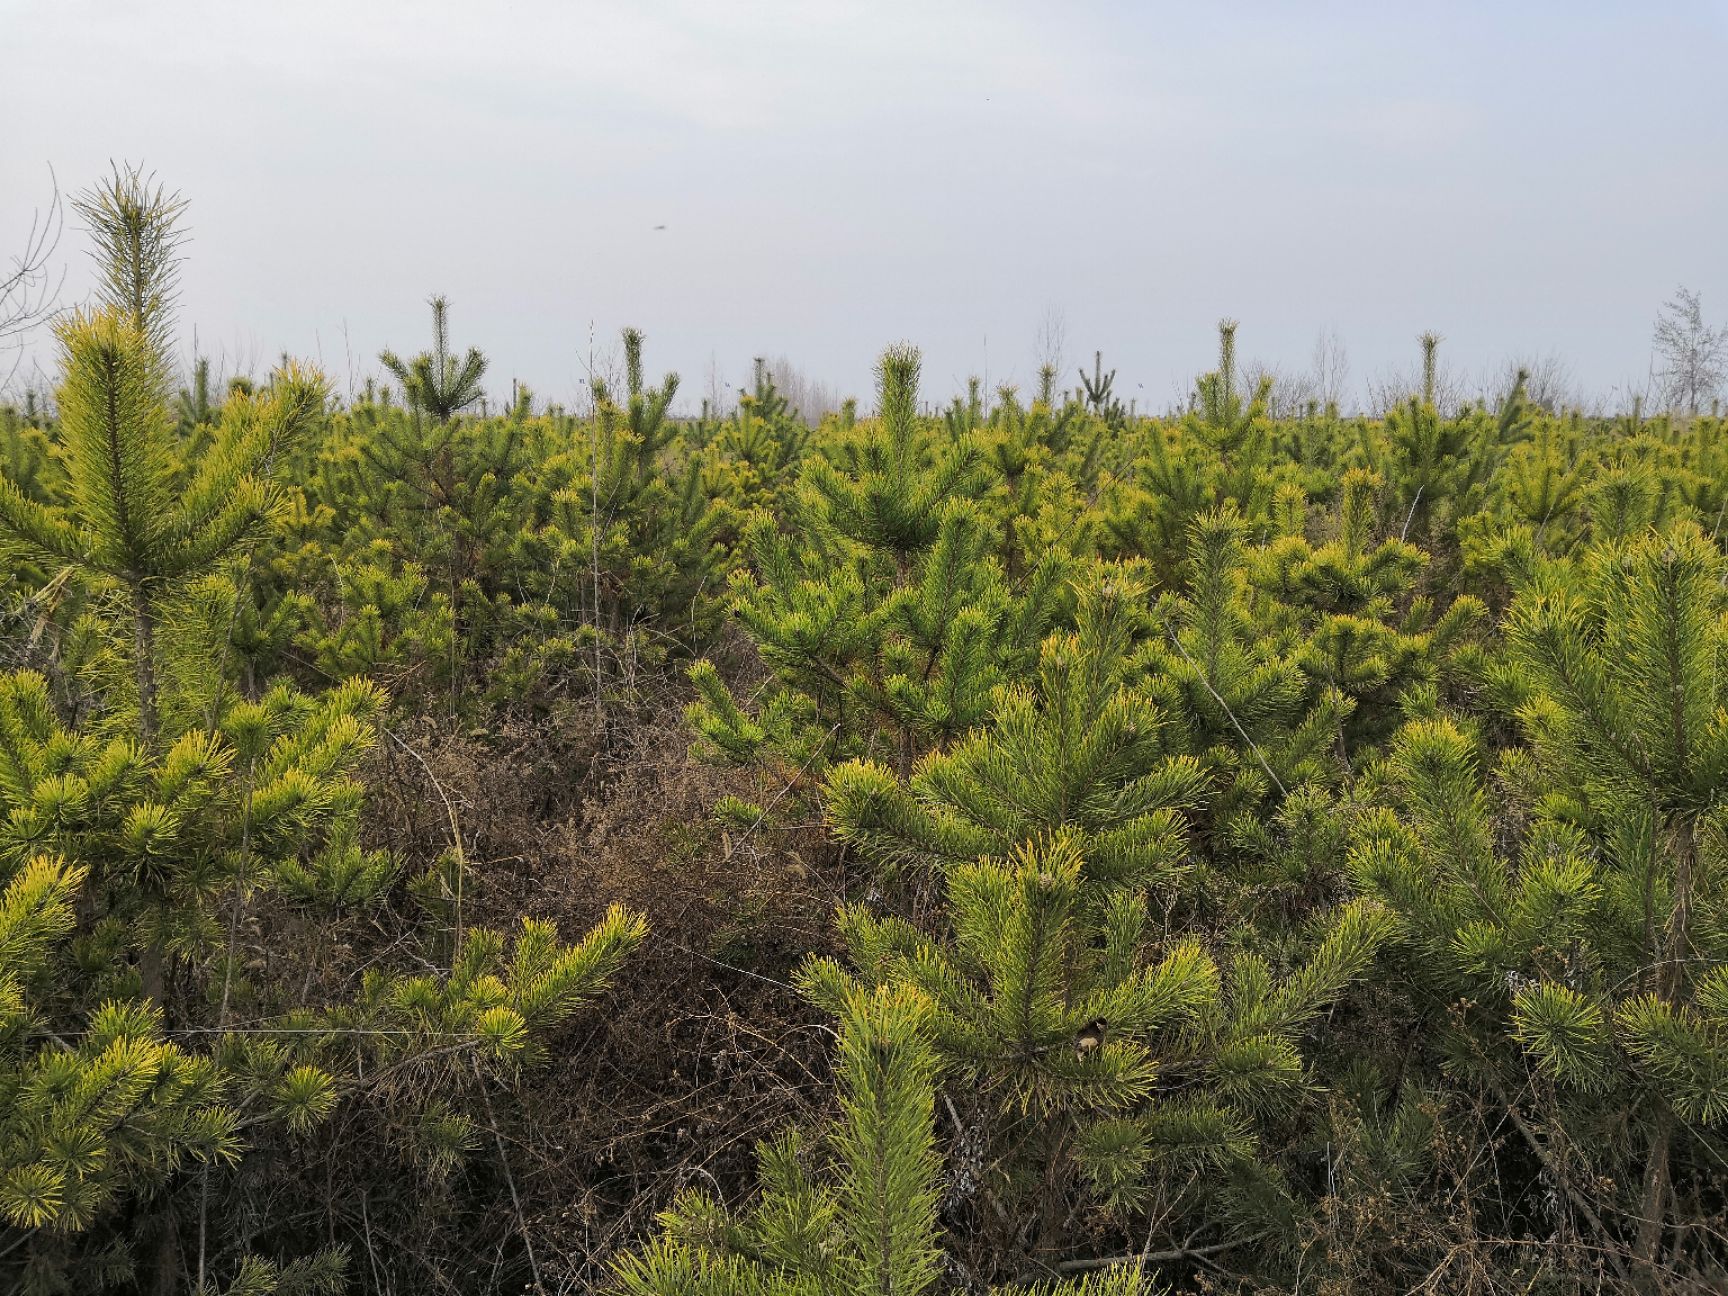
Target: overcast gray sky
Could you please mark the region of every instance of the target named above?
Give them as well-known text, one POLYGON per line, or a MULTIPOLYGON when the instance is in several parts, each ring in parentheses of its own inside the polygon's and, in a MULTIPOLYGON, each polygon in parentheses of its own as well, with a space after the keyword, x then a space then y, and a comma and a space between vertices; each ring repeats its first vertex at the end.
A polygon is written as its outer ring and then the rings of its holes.
MULTIPOLYGON (((182 322, 231 365, 264 367, 281 350, 319 358, 342 386, 384 347, 419 349, 431 291, 451 297, 455 338, 491 355, 495 391, 517 376, 564 400, 581 384, 591 325, 605 341, 628 323, 646 330, 650 371, 675 368, 698 399, 713 363, 728 385, 744 381, 752 354, 785 354, 843 390, 867 396, 874 355, 896 338, 925 348, 927 397, 944 400, 972 372, 1031 385, 1039 321, 1053 309, 1065 318, 1069 370, 1100 347, 1126 394, 1160 406, 1212 357, 1214 320, 1236 315, 1245 354, 1302 369, 1321 328, 1338 330, 1359 382, 1412 359, 1419 330, 1440 329, 1452 364, 1472 375, 1508 354, 1558 353, 1597 392, 1645 373, 1653 315, 1678 283, 1702 290, 1708 316, 1728 320, 1728 1, 1696 0, 1174 4, 709 0, 606 4, 416 0, 0 0, 0 255, 21 240, 53 166, 66 188, 89 184, 113 158, 144 162, 192 202, 182 322)), ((68 228, 69 300, 86 291, 80 234, 68 228)))

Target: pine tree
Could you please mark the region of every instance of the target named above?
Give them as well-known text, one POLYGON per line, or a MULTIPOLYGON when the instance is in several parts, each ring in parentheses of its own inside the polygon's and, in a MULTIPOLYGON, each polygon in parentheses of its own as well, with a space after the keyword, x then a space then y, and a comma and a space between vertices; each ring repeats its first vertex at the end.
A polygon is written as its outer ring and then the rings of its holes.
MULTIPOLYGON (((135 173, 118 174, 110 184, 86 197, 80 209, 92 220, 108 264, 107 291, 114 303, 93 314, 75 313, 58 327, 65 374, 59 396, 58 453, 67 475, 65 505, 33 500, 10 479, 0 479, 0 536, 13 552, 66 567, 97 589, 116 588, 128 613, 135 730, 144 750, 155 750, 162 721, 157 640, 160 626, 179 598, 257 536, 281 501, 267 474, 279 452, 320 413, 325 389, 319 377, 291 365, 280 372, 267 395, 231 401, 211 446, 195 470, 186 470, 177 455, 166 389, 167 361, 162 348, 168 325, 179 201, 144 193, 135 173)), ((145 964, 146 992, 161 997, 159 952, 151 952, 145 964)))
POLYGON ((182 387, 178 399, 178 409, 180 429, 183 436, 191 435, 216 421, 217 407, 211 399, 210 386, 210 362, 208 357, 200 356, 194 361, 191 387, 182 387))
POLYGON ((624 1259, 616 1268, 622 1290, 633 1296, 829 1296, 914 1296, 930 1290, 941 1269, 936 1215, 939 1187, 934 1125, 936 1056, 929 1043, 929 1006, 910 989, 848 992, 841 1003, 837 1070, 841 1093, 841 1119, 830 1135, 827 1173, 811 1173, 812 1152, 796 1134, 784 1135, 760 1149, 761 1199, 737 1216, 703 1192, 685 1192, 660 1219, 662 1234, 643 1251, 624 1259))
POLYGON ((153 745, 160 720, 156 686, 158 629, 170 600, 187 584, 209 574, 256 536, 280 501, 268 473, 280 450, 320 414, 325 393, 321 377, 291 364, 278 373, 266 395, 236 402, 195 470, 179 461, 168 399, 168 352, 183 201, 156 188, 136 171, 119 172, 78 202, 95 235, 105 305, 93 312, 74 312, 56 329, 64 361, 58 424, 59 452, 68 478, 65 505, 32 500, 14 481, 0 479, 0 536, 13 552, 69 567, 86 581, 118 587, 129 611, 136 722, 142 743, 153 745))
POLYGON ((1227 505, 1256 526, 1268 512, 1273 489, 1272 438, 1266 403, 1269 385, 1263 381, 1246 399, 1241 391, 1235 353, 1237 322, 1226 319, 1219 323, 1219 366, 1198 379, 1190 408, 1175 424, 1152 423, 1145 428, 1144 445, 1129 476, 1112 494, 1103 520, 1110 538, 1106 546, 1107 556, 1146 558, 1162 581, 1173 582, 1187 554, 1190 533, 1201 514, 1227 505))
POLYGON ((1127 411, 1112 391, 1116 374, 1114 369, 1107 373, 1103 372, 1101 352, 1095 352, 1093 371, 1089 376, 1083 368, 1079 372, 1083 402, 1090 411, 1111 427, 1120 427, 1126 421, 1127 411))
POLYGON ((1543 546, 1550 527, 1564 528, 1581 509, 1586 495, 1586 480, 1593 463, 1584 453, 1581 419, 1574 414, 1563 421, 1550 417, 1538 419, 1530 439, 1513 446, 1505 465, 1505 492, 1518 520, 1534 528, 1534 542, 1543 546))
POLYGON ((1236 320, 1226 319, 1219 322, 1219 367, 1196 383, 1195 410, 1183 420, 1184 433, 1212 454, 1213 503, 1218 506, 1230 501, 1249 517, 1259 513, 1269 489, 1270 434, 1267 419, 1271 380, 1263 377, 1245 399, 1236 363, 1236 320))
POLYGON ((412 410, 426 412, 439 424, 449 423, 458 412, 477 403, 483 395, 481 383, 488 365, 487 358, 476 348, 470 347, 460 359, 450 349, 448 337, 448 300, 435 294, 429 301, 433 319, 433 348, 403 361, 393 350, 380 353, 380 361, 401 384, 405 400, 412 410))
MULTIPOLYGON (((810 992, 839 1008, 837 1073, 841 1094, 839 1122, 816 1147, 795 1132, 787 1132, 759 1148, 760 1193, 743 1211, 730 1210, 703 1191, 684 1191, 659 1218, 660 1235, 614 1265, 620 1290, 631 1296, 915 1296, 937 1290, 944 1267, 938 1221, 942 1193, 935 1135, 936 1088, 940 1064, 930 1038, 931 1005, 912 989, 852 987, 833 965, 815 964, 801 978, 810 992)), ((1075 1280, 990 1289, 993 1296, 1149 1296, 1151 1289, 1138 1268, 1125 1265, 1075 1280)))
POLYGON ((1234 512, 1206 513, 1195 522, 1188 542, 1184 597, 1166 596, 1161 605, 1166 633, 1147 648, 1167 715, 1188 727, 1186 746, 1195 751, 1240 749, 1229 763, 1241 767, 1239 777, 1280 788, 1295 782, 1316 744, 1301 722, 1308 693, 1297 662, 1277 648, 1279 636, 1270 632, 1252 602, 1241 521, 1234 512), (1292 747, 1268 756, 1266 744, 1292 747))
POLYGON ((1724 560, 1695 528, 1683 527, 1537 570, 1510 612, 1506 635, 1512 653, 1496 684, 1534 748, 1503 755, 1498 773, 1517 799, 1501 820, 1480 774, 1479 740, 1448 717, 1418 720, 1398 738, 1388 775, 1407 820, 1377 816, 1356 854, 1356 872, 1398 911, 1417 959, 1411 975, 1440 1002, 1458 1004, 1441 1034, 1444 1048, 1494 1094, 1594 1245, 1608 1249, 1623 1276, 1655 1284, 1671 1271, 1719 1266, 1723 1257, 1702 1237, 1670 1247, 1671 1222, 1718 1208, 1713 1131, 1728 1114, 1728 1008, 1721 968, 1728 953, 1720 880, 1728 767, 1724 560))
POLYGON ((1442 414, 1436 403, 1438 336, 1429 332, 1421 337, 1424 355, 1422 392, 1389 409, 1377 436, 1366 436, 1363 447, 1370 467, 1381 474, 1391 488, 1386 500, 1388 525, 1398 525, 1399 536, 1438 549, 1449 544, 1458 520, 1479 508, 1507 446, 1523 438, 1530 417, 1522 383, 1515 383, 1496 414, 1473 407, 1454 414, 1442 414))
MULTIPOLYGON (((25 1292, 201 1289, 324 1291, 341 1260, 329 1237, 268 1239, 302 1256, 279 1261, 251 1253, 263 1236, 256 1187, 236 1166, 260 1142, 287 1156, 339 1108, 365 1111, 382 1147, 399 1147, 423 1169, 450 1169, 474 1143, 472 1104, 542 1054, 538 1039, 603 984, 642 934, 641 919, 616 909, 577 947, 562 946, 548 925, 528 922, 514 940, 453 918, 447 972, 401 956, 419 934, 401 931, 371 957, 357 1000, 314 994, 306 968, 330 967, 373 930, 403 862, 363 842, 359 767, 377 739, 383 696, 357 681, 309 697, 283 684, 246 697, 229 680, 229 650, 255 548, 286 508, 272 477, 289 443, 322 411, 322 380, 288 363, 263 391, 232 394, 196 462, 187 462, 168 401, 166 345, 177 206, 127 173, 85 203, 109 264, 105 306, 62 323, 63 382, 52 440, 67 479, 53 492, 0 479, 0 529, 10 554, 25 554, 89 590, 89 632, 127 665, 135 687, 58 715, 48 680, 31 672, 0 675, 0 1284, 25 1292), (328 947, 290 951, 277 947, 295 930, 320 933, 328 947)), ((86 686, 107 681, 100 657, 86 686)))
POLYGON ((1376 522, 1385 484, 1377 473, 1354 467, 1341 475, 1331 534, 1317 545, 1303 534, 1298 523, 1256 555, 1252 579, 1292 616, 1294 636, 1304 645, 1295 658, 1314 686, 1347 703, 1348 715, 1339 715, 1340 757, 1348 765, 1358 747, 1381 740, 1399 721, 1401 701, 1413 687, 1434 688, 1469 677, 1482 662, 1473 636, 1487 612, 1480 599, 1462 594, 1443 609, 1421 589, 1431 557, 1402 538, 1378 537, 1376 522))
POLYGON ((555 497, 564 535, 588 545, 592 579, 604 583, 592 589, 592 621, 614 637, 649 608, 685 623, 693 640, 703 640, 712 631, 711 606, 702 601, 701 591, 724 580, 718 531, 726 516, 712 506, 699 463, 693 456, 673 466, 670 453, 682 430, 669 411, 679 385, 677 374, 666 374, 656 387, 646 384, 642 364, 642 334, 627 328, 623 334, 627 382, 621 407, 603 382, 594 384, 597 409, 589 445, 576 447, 574 454, 587 457, 584 483, 579 477, 555 497))
MULTIPOLYGON (((1005 690, 987 727, 921 762, 909 785, 879 765, 847 764, 830 776, 827 801, 836 832, 887 879, 904 870, 937 870, 946 904, 937 932, 859 904, 842 908, 839 923, 850 961, 867 985, 914 985, 933 1002, 936 1043, 964 1081, 991 1172, 972 1187, 980 1195, 971 1225, 1001 1265, 1075 1246, 1071 1222, 1085 1201, 1125 1218, 1160 1201, 1164 1211, 1282 1212, 1276 1173, 1256 1160, 1255 1122, 1301 1091, 1303 1066, 1295 1041, 1308 1021, 1367 965, 1384 925, 1369 908, 1344 908, 1325 927, 1309 957, 1280 982, 1266 959, 1243 951, 1224 973, 1197 941, 1158 938, 1153 915, 1192 897, 1196 872, 1183 816, 1207 790, 1200 763, 1171 746, 1172 729, 1134 673, 1132 646, 1145 627, 1144 591, 1127 572, 1106 570, 1082 590, 1077 631, 1045 641, 1036 687, 1005 690), (1196 1173, 1215 1179, 1211 1195, 1181 1185, 1196 1173), (1187 1077, 1167 1089, 1165 1070, 1187 1077)), ((846 982, 835 968, 820 982, 831 1004, 846 982)))
POLYGON ((991 690, 1010 664, 1029 660, 1039 636, 1059 610, 1069 553, 1054 549, 1010 585, 998 559, 1001 538, 981 500, 989 481, 975 437, 953 442, 916 418, 920 358, 911 348, 894 348, 881 359, 879 418, 805 464, 790 531, 766 515, 752 522, 746 533, 753 571, 734 577, 734 608, 776 678, 751 717, 728 695, 712 667, 698 667, 694 677, 701 695, 690 716, 709 748, 735 759, 764 760, 782 784, 810 784, 836 755, 869 751, 886 755, 904 773, 923 752, 956 740, 985 712, 991 690))
POLYGON ((809 448, 813 431, 790 408, 765 365, 758 365, 753 390, 741 395, 732 418, 716 425, 714 434, 695 436, 698 446, 712 446, 712 459, 705 467, 704 493, 742 515, 758 507, 779 513, 797 482, 796 469, 809 448))

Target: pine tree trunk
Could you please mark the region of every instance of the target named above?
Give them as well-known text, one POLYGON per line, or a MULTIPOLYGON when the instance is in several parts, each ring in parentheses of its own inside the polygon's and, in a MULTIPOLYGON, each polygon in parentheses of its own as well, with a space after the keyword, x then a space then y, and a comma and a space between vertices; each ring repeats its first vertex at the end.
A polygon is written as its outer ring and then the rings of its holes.
MULTIPOLYGON (((156 612, 141 579, 135 578, 131 581, 134 639, 134 668, 138 702, 137 730, 140 743, 147 753, 155 749, 158 733, 158 702, 154 663, 156 612)), ((148 1000, 166 1012, 166 974, 164 954, 159 944, 151 942, 139 951, 139 972, 142 992, 148 1000)))
POLYGON ((138 732, 141 745, 147 750, 154 749, 158 730, 158 702, 154 663, 154 645, 156 622, 155 610, 141 578, 134 577, 131 582, 131 596, 133 604, 134 654, 134 670, 138 701, 138 732))
POLYGON ((177 1230, 177 1218, 171 1197, 161 1214, 159 1222, 162 1231, 156 1243, 149 1289, 154 1296, 173 1296, 182 1289, 182 1267, 177 1230))
POLYGON ((1032 1259, 1041 1262, 1050 1255, 1063 1250, 1066 1195, 1069 1130, 1063 1129, 1056 1132, 1052 1143, 1047 1145, 1038 1198, 1036 1235, 1031 1251, 1032 1259))
POLYGON ((1672 1124, 1671 1113, 1664 1107, 1658 1111, 1650 1138, 1635 1247, 1644 1290, 1655 1293, 1663 1289, 1661 1255, 1669 1193, 1669 1158, 1672 1124))
POLYGON ((166 986, 165 958, 159 945, 152 943, 140 949, 138 965, 142 992, 148 1001, 165 1010, 166 986))
MULTIPOLYGON (((1690 942, 1691 905, 1696 859, 1696 824, 1684 822, 1672 830, 1675 873, 1672 904, 1660 945, 1655 951, 1657 963, 1655 982, 1660 1000, 1677 1007, 1684 1003, 1690 942)), ((1636 1252, 1648 1290, 1661 1290, 1661 1256, 1670 1191, 1670 1148, 1674 1119, 1666 1105, 1659 1105, 1650 1137, 1636 1240, 1636 1252)))

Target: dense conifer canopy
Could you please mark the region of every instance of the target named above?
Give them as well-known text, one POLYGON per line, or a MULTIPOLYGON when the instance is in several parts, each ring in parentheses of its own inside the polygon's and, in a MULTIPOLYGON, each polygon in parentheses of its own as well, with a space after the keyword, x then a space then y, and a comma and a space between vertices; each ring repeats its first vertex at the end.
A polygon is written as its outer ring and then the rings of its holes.
POLYGON ((1156 418, 1123 406, 1101 355, 1069 391, 1047 370, 1034 399, 981 385, 929 415, 915 347, 882 352, 874 404, 804 423, 763 364, 736 408, 685 417, 635 329, 574 414, 520 389, 489 403, 484 353, 451 346, 447 301, 433 298, 433 345, 346 397, 298 362, 219 383, 195 360, 180 391, 172 326, 184 204, 145 175, 120 170, 80 199, 102 275, 94 302, 59 319, 55 400, 0 414, 0 1288, 28 1293, 625 1292, 640 1296, 1382 1292, 1708 1292, 1728 1266, 1728 421, 1693 409, 1602 417, 1536 408, 1519 380, 1500 405, 1443 408, 1428 334, 1420 384, 1378 419, 1280 408, 1274 383, 1240 373, 1235 321, 1184 409, 1156 418))

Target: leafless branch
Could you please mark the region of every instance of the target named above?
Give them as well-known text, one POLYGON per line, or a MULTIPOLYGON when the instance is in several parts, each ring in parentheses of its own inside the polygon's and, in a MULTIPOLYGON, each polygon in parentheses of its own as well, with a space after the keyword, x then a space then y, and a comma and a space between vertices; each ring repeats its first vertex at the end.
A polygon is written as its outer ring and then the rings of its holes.
POLYGON ((50 166, 50 196, 46 205, 33 212, 30 227, 19 251, 10 258, 9 267, 0 272, 0 356, 7 369, 0 388, 10 382, 21 361, 27 335, 54 315, 65 275, 63 265, 57 273, 51 264, 64 229, 64 213, 57 178, 50 166))

